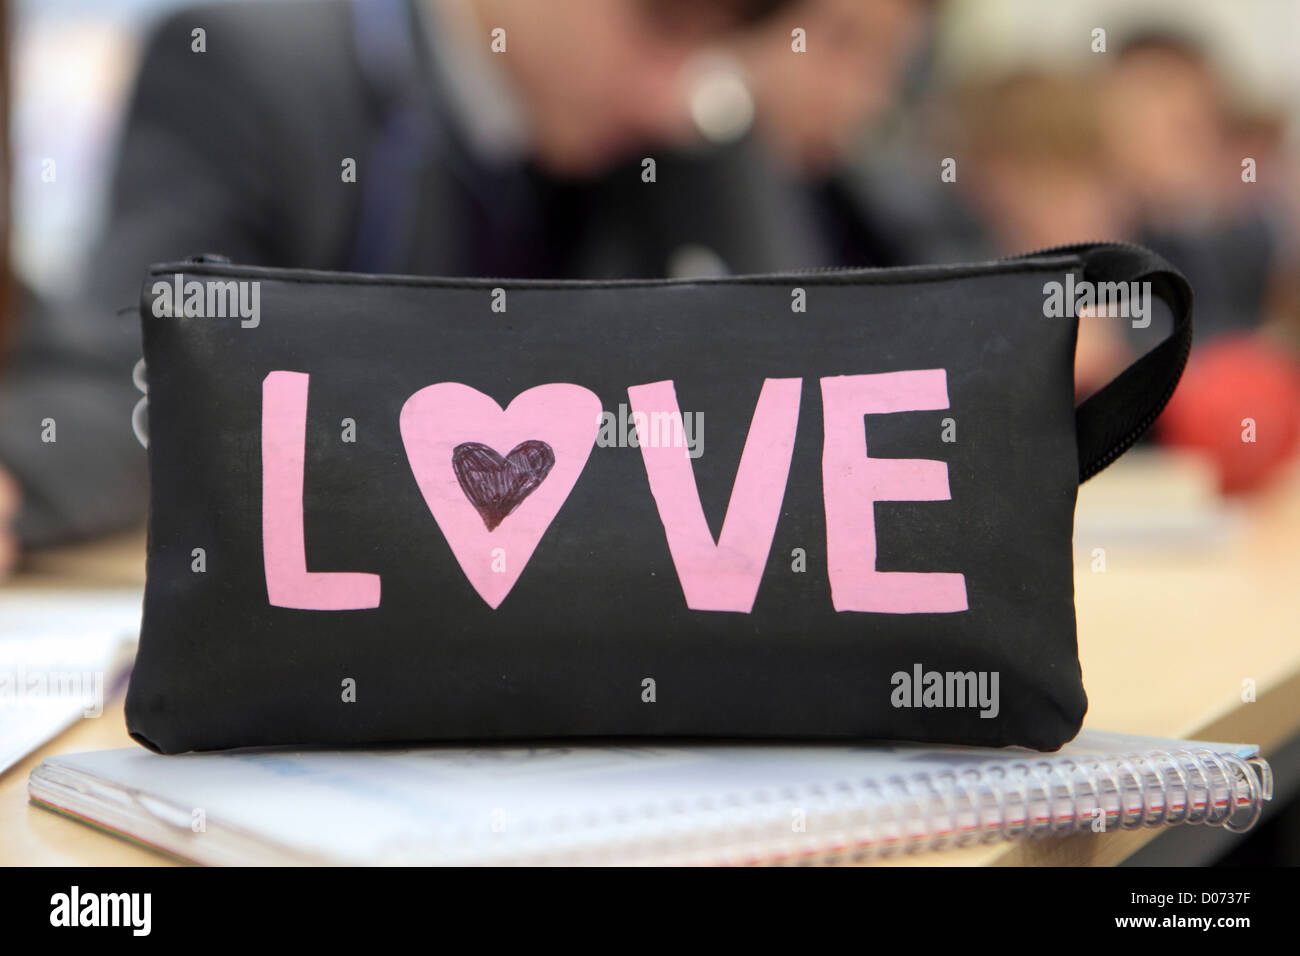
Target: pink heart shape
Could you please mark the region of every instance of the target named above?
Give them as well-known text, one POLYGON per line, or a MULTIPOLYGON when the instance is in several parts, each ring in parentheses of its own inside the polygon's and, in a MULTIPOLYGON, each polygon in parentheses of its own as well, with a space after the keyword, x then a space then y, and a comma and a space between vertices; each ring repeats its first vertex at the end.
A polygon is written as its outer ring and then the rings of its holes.
POLYGON ((587 388, 567 383, 550 383, 522 391, 504 411, 491 397, 461 383, 439 383, 419 390, 406 401, 400 414, 400 429, 408 460, 423 497, 469 581, 485 602, 495 610, 509 593, 585 467, 599 429, 602 408, 599 398, 587 388), (535 488, 491 530, 460 484, 452 463, 458 446, 472 442, 505 453, 530 440, 544 442, 553 450, 554 464, 535 488))

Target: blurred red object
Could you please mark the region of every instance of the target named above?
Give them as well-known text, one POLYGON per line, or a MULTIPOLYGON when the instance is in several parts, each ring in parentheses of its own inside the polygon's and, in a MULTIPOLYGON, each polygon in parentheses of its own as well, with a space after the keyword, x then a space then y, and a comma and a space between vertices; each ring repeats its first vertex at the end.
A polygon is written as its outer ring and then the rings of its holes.
POLYGON ((1244 492, 1262 486, 1300 447, 1300 363, 1280 348, 1257 336, 1222 337, 1194 352, 1182 380, 1157 425, 1157 436, 1166 444, 1203 453, 1216 464, 1223 493, 1244 492))

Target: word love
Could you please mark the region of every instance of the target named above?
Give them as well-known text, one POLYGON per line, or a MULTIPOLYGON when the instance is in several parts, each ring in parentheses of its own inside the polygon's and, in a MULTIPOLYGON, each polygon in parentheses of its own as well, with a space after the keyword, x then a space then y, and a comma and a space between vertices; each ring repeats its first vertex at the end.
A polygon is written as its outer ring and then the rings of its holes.
MULTIPOLYGON (((497 608, 511 590, 583 472, 602 421, 600 398, 576 384, 552 383, 522 391, 504 410, 485 394, 458 382, 425 387, 407 399, 399 415, 400 431, 410 467, 426 503, 469 582, 490 607, 497 608)), ((946 371, 932 369, 821 378, 824 428, 822 466, 828 573, 836 611, 889 613, 960 612, 969 607, 963 573, 876 571, 875 501, 934 501, 950 499, 947 464, 938 460, 870 458, 867 454, 864 415, 948 408, 946 371)), ((768 560, 787 485, 800 408, 802 378, 765 379, 750 424, 719 537, 714 540, 702 507, 689 454, 639 433, 642 461, 686 605, 693 610, 750 613, 768 560)), ((262 418, 263 552, 268 597, 274 606, 312 610, 367 609, 380 605, 381 579, 374 573, 306 570, 303 506, 308 374, 274 370, 264 379, 262 418)), ((630 387, 627 394, 638 430, 650 421, 682 420, 674 385, 671 380, 630 387)))

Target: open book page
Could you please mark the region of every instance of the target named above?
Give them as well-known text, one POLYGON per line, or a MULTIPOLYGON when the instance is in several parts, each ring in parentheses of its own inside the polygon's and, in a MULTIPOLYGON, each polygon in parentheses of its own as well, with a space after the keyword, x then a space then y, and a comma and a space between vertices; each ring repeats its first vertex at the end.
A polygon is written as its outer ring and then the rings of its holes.
POLYGON ((141 596, 138 590, 78 592, 0 590, 0 772, 80 719, 100 716, 107 698, 118 688, 128 671, 140 624, 141 596))

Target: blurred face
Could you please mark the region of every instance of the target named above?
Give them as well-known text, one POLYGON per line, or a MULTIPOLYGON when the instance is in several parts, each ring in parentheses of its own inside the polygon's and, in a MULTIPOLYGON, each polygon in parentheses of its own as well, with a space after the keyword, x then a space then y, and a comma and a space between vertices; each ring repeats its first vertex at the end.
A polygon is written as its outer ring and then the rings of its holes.
POLYGON ((864 128, 893 100, 904 68, 923 34, 924 9, 916 0, 800 0, 734 43, 747 72, 759 110, 760 125, 765 137, 791 166, 809 173, 823 173, 842 159, 864 128), (792 53, 792 32, 796 27, 805 30, 806 52, 792 53))
POLYGON ((984 162, 970 198, 987 216, 1003 250, 1009 254, 1078 241, 1080 236, 1103 236, 1119 234, 1124 230, 1115 213, 1119 206, 1111 193, 1104 176, 1084 159, 995 157, 984 162))
POLYGON ((733 25, 726 4, 680 0, 477 0, 475 7, 484 30, 502 27, 507 31, 507 52, 500 56, 513 77, 529 113, 534 158, 557 174, 591 175, 646 146, 687 139, 692 133, 682 68, 698 49, 733 25))
POLYGON ((1219 92, 1213 76, 1203 66, 1174 52, 1160 49, 1134 50, 1119 63, 1108 80, 1106 108, 1102 112, 1105 141, 1114 168, 1124 185, 1143 197, 1153 211, 1176 210, 1188 201, 1199 204, 1216 184, 1223 136, 1219 92))

